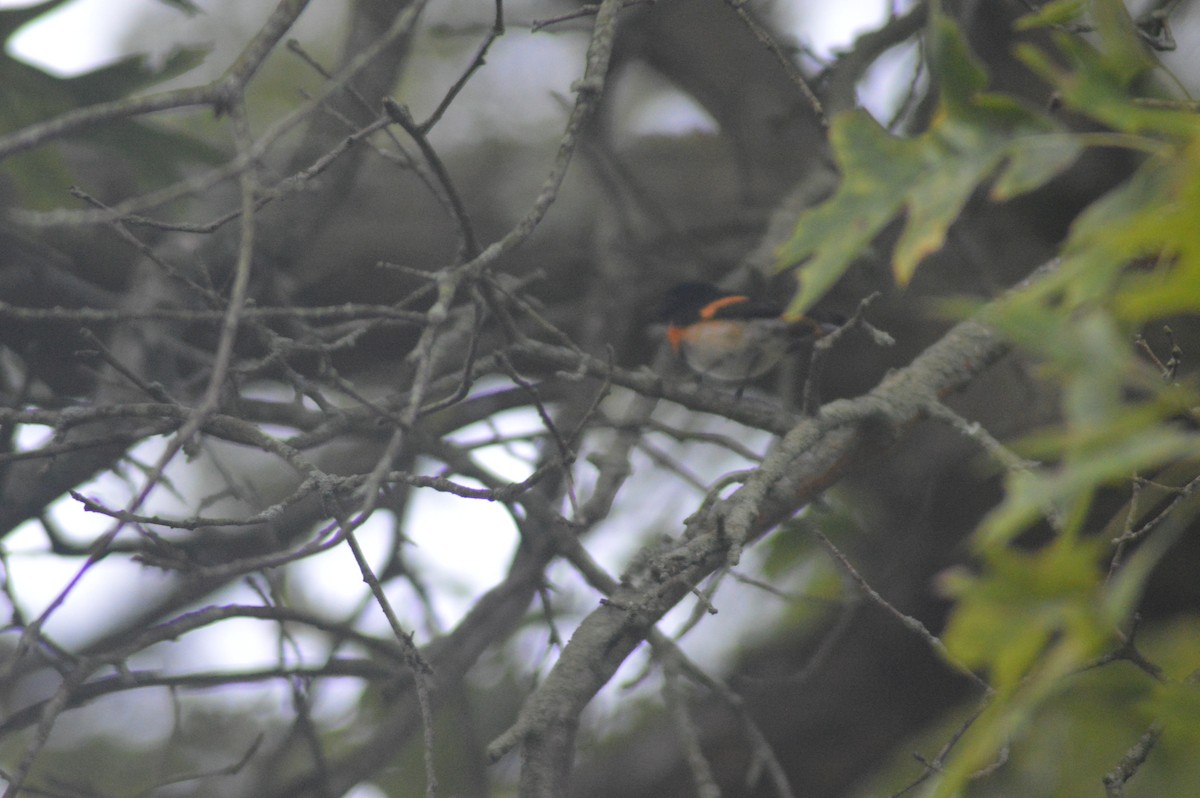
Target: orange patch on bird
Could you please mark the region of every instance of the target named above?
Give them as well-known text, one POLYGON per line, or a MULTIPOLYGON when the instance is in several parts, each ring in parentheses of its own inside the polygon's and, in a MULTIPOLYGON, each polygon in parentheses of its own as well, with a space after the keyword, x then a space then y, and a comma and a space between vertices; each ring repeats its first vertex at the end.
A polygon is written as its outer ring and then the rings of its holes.
POLYGON ((669 326, 666 333, 668 341, 674 351, 678 352, 683 339, 685 335, 685 328, 674 326, 669 326))
POLYGON ((722 309, 731 305, 747 302, 750 299, 746 296, 736 295, 721 298, 703 307, 700 311, 700 318, 706 320, 712 319, 722 309))

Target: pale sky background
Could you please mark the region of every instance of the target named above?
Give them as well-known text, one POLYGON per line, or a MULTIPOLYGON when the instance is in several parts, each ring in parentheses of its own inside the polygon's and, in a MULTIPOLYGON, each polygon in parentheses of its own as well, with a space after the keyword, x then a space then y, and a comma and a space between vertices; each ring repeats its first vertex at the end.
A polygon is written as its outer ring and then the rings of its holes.
MULTIPOLYGON (((182 16, 160 0, 74 0, 21 31, 11 44, 12 51, 23 59, 64 75, 71 75, 87 71, 112 60, 118 55, 118 43, 131 21, 146 13, 182 16)), ((796 35, 825 54, 848 44, 858 32, 871 29, 890 7, 888 0, 841 0, 837 3, 807 3, 814 11, 804 11, 808 29, 796 35)), ((274 0, 236 0, 239 5, 260 7, 264 14, 275 5, 274 0)), ((38 0, 0 0, 0 9, 34 6, 38 0)), ((227 5, 206 0, 195 3, 202 8, 227 5)))

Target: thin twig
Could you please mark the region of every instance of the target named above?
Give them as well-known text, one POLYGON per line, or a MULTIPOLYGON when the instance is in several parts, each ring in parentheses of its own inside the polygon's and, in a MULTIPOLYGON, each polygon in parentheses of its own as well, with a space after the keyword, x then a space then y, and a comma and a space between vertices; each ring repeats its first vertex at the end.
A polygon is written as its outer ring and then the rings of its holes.
POLYGON ((782 68, 789 81, 799 89, 810 107, 814 115, 823 128, 829 128, 829 123, 821 102, 808 84, 807 80, 765 27, 746 10, 746 0, 725 0, 726 4, 730 7, 755 38, 768 49, 782 68))
POLYGON ((444 163, 429 141, 424 126, 417 124, 406 107, 387 96, 384 100, 384 108, 391 120, 401 126, 417 145, 429 166, 432 170, 448 200, 462 240, 463 251, 466 259, 476 258, 481 250, 471 221, 464 204, 444 163))
POLYGON ((1104 785, 1107 798, 1124 798, 1125 792, 1124 788, 1126 783, 1135 776, 1147 759, 1155 746, 1163 731, 1162 725, 1157 723, 1152 725, 1131 748, 1127 750, 1114 768, 1102 777, 1102 781, 1104 785))
POLYGON ((873 589, 846 557, 821 531, 813 529, 813 534, 826 548, 837 562, 870 600, 899 621, 901 625, 918 635, 951 666, 972 681, 986 693, 991 693, 991 688, 987 682, 964 665, 958 662, 948 650, 943 642, 918 620, 900 611, 873 589))
POLYGON ((487 35, 463 73, 446 93, 429 117, 417 127, 422 138, 426 136, 440 120, 446 111, 476 71, 483 67, 486 62, 486 56, 492 44, 505 33, 503 6, 503 0, 494 0, 495 13, 493 23, 487 35))
POLYGON ((802 393, 802 412, 806 415, 813 415, 820 406, 820 386, 826 364, 834 347, 850 329, 863 329, 877 346, 893 346, 895 342, 890 335, 876 328, 865 320, 864 315, 869 306, 883 295, 878 292, 874 292, 861 300, 852 316, 834 330, 819 337, 814 343, 807 376, 802 393))

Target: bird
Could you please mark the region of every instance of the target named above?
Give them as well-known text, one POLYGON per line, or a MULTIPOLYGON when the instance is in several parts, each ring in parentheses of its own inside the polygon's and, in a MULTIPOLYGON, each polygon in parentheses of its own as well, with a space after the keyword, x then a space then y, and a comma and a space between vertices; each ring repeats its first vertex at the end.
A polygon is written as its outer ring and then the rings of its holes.
POLYGON ((838 325, 817 321, 807 317, 786 317, 780 308, 745 295, 725 291, 708 282, 684 282, 669 288, 659 306, 658 320, 666 323, 666 338, 678 358, 696 375, 721 382, 738 383, 744 388, 747 382, 768 372, 801 343, 836 330, 838 325))

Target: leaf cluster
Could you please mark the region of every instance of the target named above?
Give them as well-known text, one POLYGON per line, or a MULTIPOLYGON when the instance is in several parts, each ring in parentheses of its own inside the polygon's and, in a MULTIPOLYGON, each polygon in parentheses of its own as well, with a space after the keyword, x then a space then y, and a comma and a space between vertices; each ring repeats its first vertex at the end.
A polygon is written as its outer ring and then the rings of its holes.
MULTIPOLYGON (((930 24, 935 74, 941 79, 939 107, 927 131, 909 139, 893 136, 862 111, 836 117, 830 136, 843 181, 832 198, 802 214, 791 237, 779 252, 779 268, 798 268, 799 288, 790 310, 800 314, 830 289, 890 223, 903 227, 889 259, 895 281, 906 285, 928 255, 939 250, 968 200, 979 193, 1000 202, 1046 185, 1091 147, 1122 147, 1141 159, 1134 173, 1078 215, 1049 273, 989 303, 983 317, 1012 341, 1061 392, 1060 422, 1015 444, 1031 465, 1010 470, 1003 500, 979 527, 972 542, 981 570, 947 574, 942 587, 956 605, 943 640, 959 663, 987 674, 995 694, 953 755, 931 794, 953 796, 1033 723, 1050 699, 1069 687, 1079 671, 1129 635, 1148 576, 1195 514, 1194 502, 1179 501, 1196 483, 1200 444, 1195 428, 1198 387, 1146 344, 1134 346, 1134 333, 1200 310, 1200 247, 1194 221, 1200 217, 1200 121, 1192 105, 1142 96, 1156 66, 1120 2, 1053 2, 1021 22, 1027 28, 1051 25, 1055 54, 1026 44, 1017 56, 1056 92, 1054 111, 1030 108, 1009 96, 987 91, 987 76, 950 19, 935 13, 930 24), (1132 501, 1103 530, 1090 513, 1099 494, 1174 467, 1181 470, 1169 511, 1146 520, 1132 501), (1095 35, 1089 40, 1058 29, 1087 15, 1095 35), (1033 546, 1023 536, 1036 528, 1044 542, 1033 546)), ((1187 706, 1198 700, 1196 686, 1176 681, 1148 693, 1145 700, 1160 707, 1162 693, 1187 706)), ((962 313, 977 304, 964 302, 951 307, 962 313)), ((1196 726, 1195 714, 1182 727, 1196 726)))

